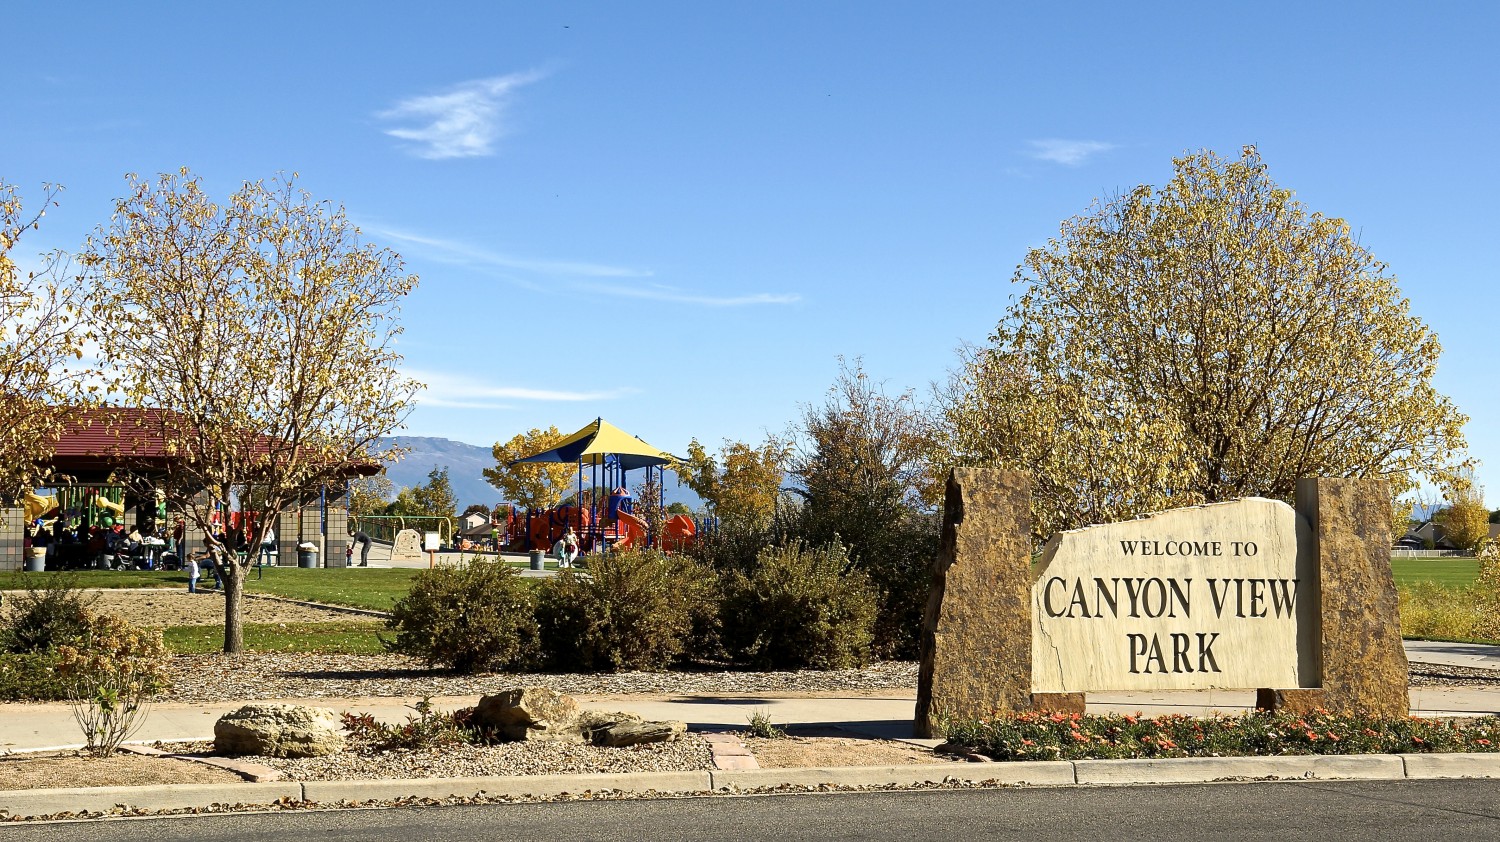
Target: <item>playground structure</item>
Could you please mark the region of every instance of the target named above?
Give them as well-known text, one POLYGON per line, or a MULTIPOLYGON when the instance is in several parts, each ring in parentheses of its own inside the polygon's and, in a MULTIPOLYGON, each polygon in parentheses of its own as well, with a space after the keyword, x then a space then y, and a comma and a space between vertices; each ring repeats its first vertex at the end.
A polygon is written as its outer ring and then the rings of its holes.
MULTIPOLYGON (((647 482, 661 483, 662 469, 676 458, 598 418, 551 449, 510 462, 511 466, 529 463, 578 463, 575 505, 522 513, 512 507, 505 520, 506 545, 527 550, 550 550, 570 526, 580 538, 582 551, 591 552, 630 547, 655 547, 669 550, 686 548, 697 535, 697 526, 691 518, 680 514, 667 519, 660 535, 653 534, 651 523, 635 514, 632 498, 628 491, 627 476, 630 470, 645 469, 647 482), (586 469, 591 475, 587 507, 583 506, 586 469), (613 489, 601 509, 601 488, 613 489)), ((501 527, 496 513, 496 530, 501 527)))

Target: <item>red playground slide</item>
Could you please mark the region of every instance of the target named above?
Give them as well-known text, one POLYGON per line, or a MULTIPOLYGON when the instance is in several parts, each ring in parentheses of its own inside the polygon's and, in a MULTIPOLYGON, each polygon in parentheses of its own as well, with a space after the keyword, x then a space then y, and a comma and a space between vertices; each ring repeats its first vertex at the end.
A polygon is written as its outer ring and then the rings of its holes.
POLYGON ((644 547, 647 541, 648 527, 645 521, 633 515, 620 510, 617 514, 617 529, 624 534, 612 545, 617 548, 636 547, 644 547))

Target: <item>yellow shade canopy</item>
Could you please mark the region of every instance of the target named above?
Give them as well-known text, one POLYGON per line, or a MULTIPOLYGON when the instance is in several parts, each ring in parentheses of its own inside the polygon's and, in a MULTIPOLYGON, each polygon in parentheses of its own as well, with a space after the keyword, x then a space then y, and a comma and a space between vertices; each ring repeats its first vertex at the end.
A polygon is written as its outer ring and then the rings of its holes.
POLYGON ((623 470, 666 465, 677 460, 673 456, 598 418, 551 449, 513 461, 512 465, 526 463, 551 462, 618 465, 623 470))

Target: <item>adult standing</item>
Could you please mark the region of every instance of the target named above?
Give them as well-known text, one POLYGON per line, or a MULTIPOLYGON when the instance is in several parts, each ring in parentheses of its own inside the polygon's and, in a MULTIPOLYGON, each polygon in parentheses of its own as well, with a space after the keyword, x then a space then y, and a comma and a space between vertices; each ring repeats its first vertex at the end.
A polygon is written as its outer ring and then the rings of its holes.
POLYGON ((268 564, 272 555, 276 552, 276 534, 274 528, 268 526, 263 536, 260 548, 260 564, 264 566, 268 564))

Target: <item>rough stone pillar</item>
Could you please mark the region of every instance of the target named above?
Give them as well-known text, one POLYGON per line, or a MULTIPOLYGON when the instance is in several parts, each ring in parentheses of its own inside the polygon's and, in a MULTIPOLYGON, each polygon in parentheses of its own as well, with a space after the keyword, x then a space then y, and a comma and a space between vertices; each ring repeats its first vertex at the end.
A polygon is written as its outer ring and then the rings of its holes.
POLYGON ((1409 715, 1408 662, 1401 641, 1397 597, 1391 565, 1390 493, 1384 480, 1318 478, 1298 480, 1295 509, 1308 521, 1311 533, 1311 550, 1317 563, 1320 616, 1322 706, 1336 712, 1360 712, 1376 716, 1401 717, 1409 715))
POLYGON ((1024 474, 995 469, 957 468, 948 477, 941 547, 935 563, 923 627, 915 731, 919 737, 939 737, 943 718, 982 718, 998 711, 1019 711, 1031 708, 1031 595, 1030 478, 1024 474))

